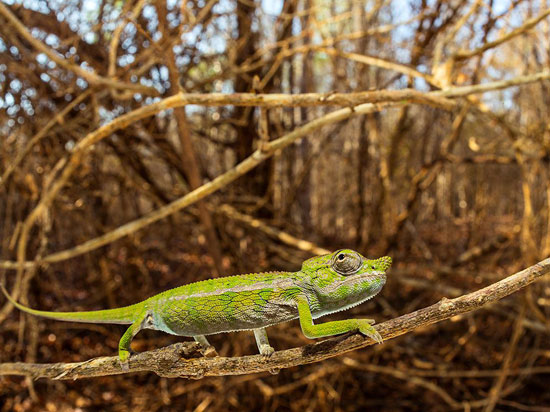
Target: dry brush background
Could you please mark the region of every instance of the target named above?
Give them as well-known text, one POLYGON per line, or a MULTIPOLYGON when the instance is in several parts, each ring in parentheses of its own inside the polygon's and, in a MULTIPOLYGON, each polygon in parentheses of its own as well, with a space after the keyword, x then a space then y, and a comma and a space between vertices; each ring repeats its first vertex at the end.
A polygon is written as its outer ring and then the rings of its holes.
MULTIPOLYGON (((550 255, 550 8, 548 1, 340 0, 70 1, 0 1, 0 272, 19 301, 44 309, 79 310, 126 305, 173 286, 214 276, 275 269, 296 270, 304 259, 325 249, 352 247, 371 257, 389 253, 395 261, 387 286, 377 299, 334 317, 363 316, 381 321, 481 288, 550 255)), ((520 293, 485 308, 346 355, 278 372, 191 380, 162 378, 150 373, 95 378, 73 382, 0 377, 0 410, 301 410, 509 410, 550 411, 550 282, 547 276, 520 293)), ((0 362, 74 362, 115 353, 122 328, 115 326, 83 326, 24 317, 0 301, 0 362)), ((211 340, 223 357, 256 353, 251 332, 215 336, 211 340)), ((296 322, 270 328, 271 343, 280 350, 308 344, 296 322)), ((178 338, 144 331, 136 339, 134 349, 141 351, 173 344, 178 338)))

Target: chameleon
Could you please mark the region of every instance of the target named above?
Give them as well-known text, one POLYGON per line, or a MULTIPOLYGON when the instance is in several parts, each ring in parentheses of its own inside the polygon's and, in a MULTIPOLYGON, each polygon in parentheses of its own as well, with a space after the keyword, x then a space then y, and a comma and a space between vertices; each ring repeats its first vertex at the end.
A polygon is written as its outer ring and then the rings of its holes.
POLYGON ((304 336, 311 339, 336 335, 356 330, 380 344, 383 338, 373 326, 374 319, 347 319, 315 324, 313 320, 328 314, 349 309, 377 295, 385 284, 387 271, 393 262, 389 256, 373 259, 367 259, 357 252, 349 249, 342 249, 329 254, 317 256, 304 261, 299 272, 282 271, 254 273, 210 279, 181 286, 160 293, 138 303, 123 307, 95 311, 57 312, 32 309, 15 301, 0 283, 0 287, 8 300, 20 310, 30 314, 57 320, 90 323, 126 324, 130 325, 120 340, 118 348, 119 359, 123 368, 127 369, 131 353, 130 346, 132 340, 141 329, 153 329, 180 336, 193 337, 206 354, 216 355, 215 350, 209 343, 205 335, 246 330, 253 331, 260 354, 269 357, 274 353, 274 349, 269 343, 265 328, 279 323, 298 319, 304 336))

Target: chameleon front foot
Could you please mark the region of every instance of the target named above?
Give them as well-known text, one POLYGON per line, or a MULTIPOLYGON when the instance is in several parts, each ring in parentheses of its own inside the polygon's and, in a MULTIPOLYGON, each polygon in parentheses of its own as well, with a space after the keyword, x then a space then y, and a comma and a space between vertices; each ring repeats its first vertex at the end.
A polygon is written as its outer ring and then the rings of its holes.
POLYGON ((359 332, 368 337, 372 339, 379 344, 383 343, 382 337, 376 329, 371 325, 376 322, 372 319, 360 319, 357 320, 359 332))
POLYGON ((306 298, 300 296, 297 301, 300 323, 304 335, 309 338, 317 338, 331 336, 348 332, 357 331, 379 343, 383 341, 381 336, 372 325, 375 321, 372 319, 351 319, 328 322, 320 324, 314 324, 311 312, 306 298))

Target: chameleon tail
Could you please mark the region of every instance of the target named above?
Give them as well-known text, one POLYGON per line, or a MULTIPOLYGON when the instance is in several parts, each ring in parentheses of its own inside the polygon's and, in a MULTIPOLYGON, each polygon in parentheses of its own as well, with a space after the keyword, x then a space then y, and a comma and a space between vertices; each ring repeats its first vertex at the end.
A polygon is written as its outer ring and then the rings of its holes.
POLYGON ((134 323, 134 318, 140 314, 143 303, 139 303, 124 307, 112 309, 92 311, 70 312, 57 312, 37 310, 24 306, 13 299, 9 294, 2 283, 0 281, 0 289, 9 302, 22 311, 34 315, 62 321, 70 321, 88 323, 128 324, 134 323))

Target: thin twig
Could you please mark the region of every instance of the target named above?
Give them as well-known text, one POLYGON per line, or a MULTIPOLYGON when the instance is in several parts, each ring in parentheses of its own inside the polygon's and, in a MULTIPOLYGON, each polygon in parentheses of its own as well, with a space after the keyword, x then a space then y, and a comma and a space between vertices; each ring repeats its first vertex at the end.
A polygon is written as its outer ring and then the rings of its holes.
POLYGON ((537 25, 541 21, 550 15, 550 9, 547 9, 539 15, 529 20, 524 24, 499 38, 494 41, 485 43, 480 47, 474 50, 466 51, 460 51, 453 56, 457 60, 462 60, 470 58, 477 55, 481 54, 490 49, 498 46, 512 39, 517 36, 526 32, 537 25))
POLYGON ((501 393, 508 375, 509 369, 514 357, 517 345, 523 331, 523 324, 522 322, 525 315, 525 306, 522 306, 521 312, 516 321, 510 342, 508 346, 507 352, 503 361, 501 371, 497 377, 489 393, 488 402, 483 412, 492 412, 501 397, 501 393))
POLYGON ((225 204, 220 207, 216 208, 216 211, 223 214, 231 219, 241 222, 270 236, 288 245, 290 245, 298 249, 318 255, 330 253, 327 249, 322 248, 311 242, 296 237, 284 231, 266 224, 260 220, 248 215, 241 213, 231 206, 227 204, 225 204))

